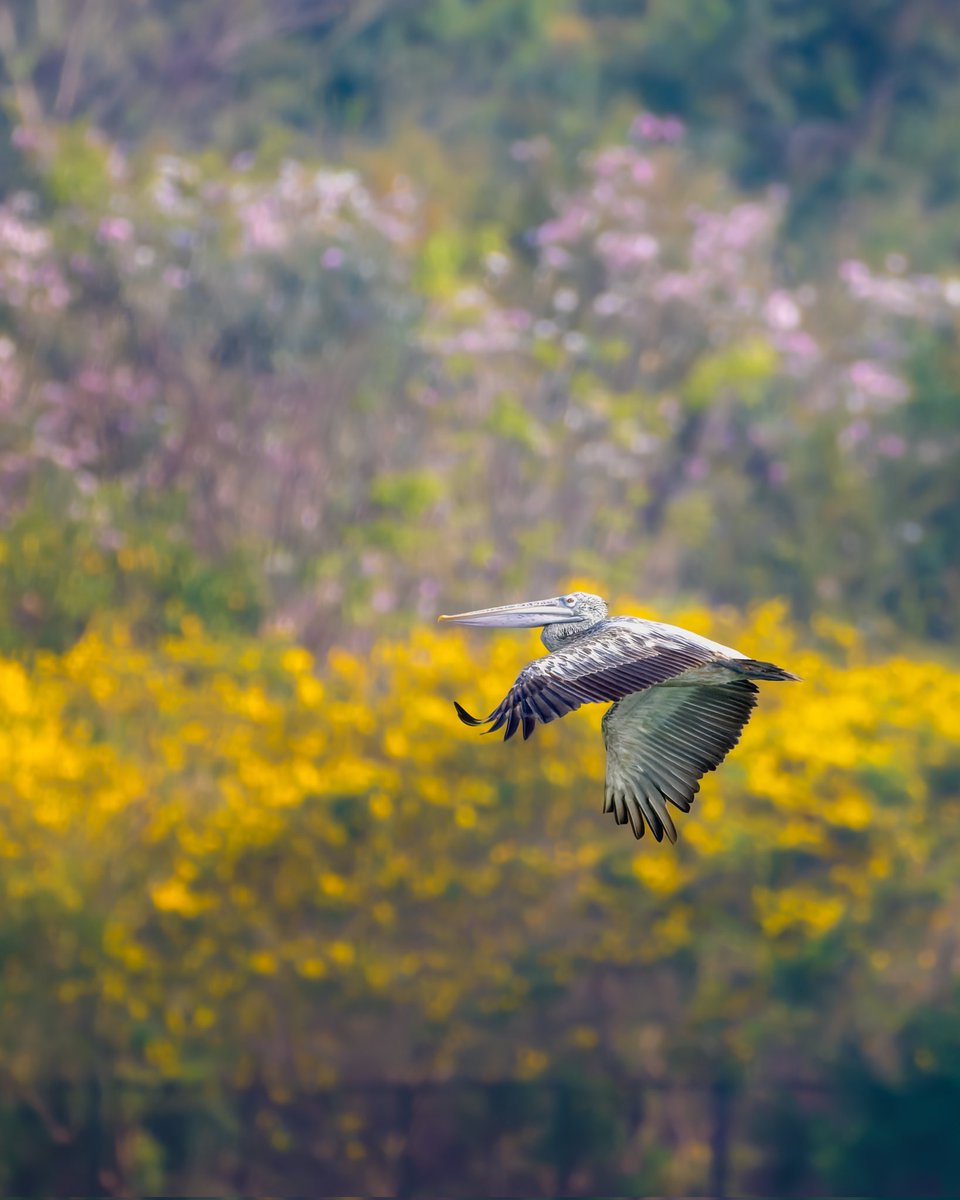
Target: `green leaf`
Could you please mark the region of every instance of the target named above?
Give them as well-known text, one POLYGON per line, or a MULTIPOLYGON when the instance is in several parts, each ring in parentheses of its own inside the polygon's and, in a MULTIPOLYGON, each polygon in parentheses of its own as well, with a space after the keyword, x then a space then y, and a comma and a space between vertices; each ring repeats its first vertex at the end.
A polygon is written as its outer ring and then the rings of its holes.
POLYGON ((778 352, 767 342, 757 337, 700 359, 689 372, 684 389, 684 395, 689 407, 696 410, 706 409, 722 393, 733 393, 744 403, 751 406, 758 404, 763 398, 764 386, 775 374, 779 361, 778 352))

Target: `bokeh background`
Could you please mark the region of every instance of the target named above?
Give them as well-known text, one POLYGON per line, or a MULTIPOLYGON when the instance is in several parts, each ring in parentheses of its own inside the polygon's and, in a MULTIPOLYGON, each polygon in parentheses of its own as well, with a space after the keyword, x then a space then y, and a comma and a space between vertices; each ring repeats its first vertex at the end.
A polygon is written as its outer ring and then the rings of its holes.
POLYGON ((960 5, 940 0, 3 0, 0 19, 0 1189, 10 1193, 724 1194, 955 1194, 960 1187, 960 675, 956 645, 960 615, 960 5), (435 613, 551 594, 574 586, 602 592, 621 611, 669 618, 801 673, 803 685, 768 688, 740 746, 682 821, 678 847, 635 841, 602 814, 600 711, 575 714, 523 745, 480 739, 457 723, 450 699, 487 712, 539 646, 535 636, 436 631, 435 613))

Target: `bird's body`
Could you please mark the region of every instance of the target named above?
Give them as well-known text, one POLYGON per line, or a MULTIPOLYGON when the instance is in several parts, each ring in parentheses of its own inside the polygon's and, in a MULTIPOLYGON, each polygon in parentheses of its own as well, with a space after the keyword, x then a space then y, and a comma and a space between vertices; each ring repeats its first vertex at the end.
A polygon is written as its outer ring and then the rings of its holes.
POLYGON ((703 773, 716 768, 737 742, 757 700, 756 680, 796 680, 790 672, 678 627, 634 617, 608 617, 606 604, 600 597, 580 592, 550 599, 442 617, 445 621, 486 626, 543 627, 541 637, 549 653, 524 667, 506 697, 485 720, 474 718, 455 702, 461 720, 470 725, 490 724, 488 732, 503 728, 507 740, 520 728, 527 739, 539 723, 548 723, 590 702, 613 702, 601 721, 607 756, 604 811, 612 811, 618 824, 629 822, 638 839, 647 824, 657 839, 677 840, 667 804, 688 812, 703 773))

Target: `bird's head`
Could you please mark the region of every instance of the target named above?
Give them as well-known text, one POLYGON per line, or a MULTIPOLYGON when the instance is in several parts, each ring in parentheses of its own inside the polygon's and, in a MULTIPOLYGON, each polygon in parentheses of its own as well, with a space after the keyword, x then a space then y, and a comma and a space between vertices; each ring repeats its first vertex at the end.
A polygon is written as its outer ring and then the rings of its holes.
POLYGON ((578 628, 586 628, 605 618, 607 614, 607 605, 601 597, 586 592, 570 592, 559 596, 543 600, 523 602, 439 617, 440 622, 496 628, 532 628, 559 625, 571 626, 571 632, 578 628))

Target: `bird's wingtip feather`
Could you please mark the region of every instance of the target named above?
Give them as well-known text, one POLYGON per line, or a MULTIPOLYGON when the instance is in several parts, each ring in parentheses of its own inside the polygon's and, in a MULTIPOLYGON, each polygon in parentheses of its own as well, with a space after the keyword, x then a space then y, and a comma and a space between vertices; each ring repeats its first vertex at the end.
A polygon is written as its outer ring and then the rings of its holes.
POLYGON ((459 719, 465 724, 471 726, 478 726, 484 723, 484 721, 471 715, 455 699, 453 702, 459 719))

